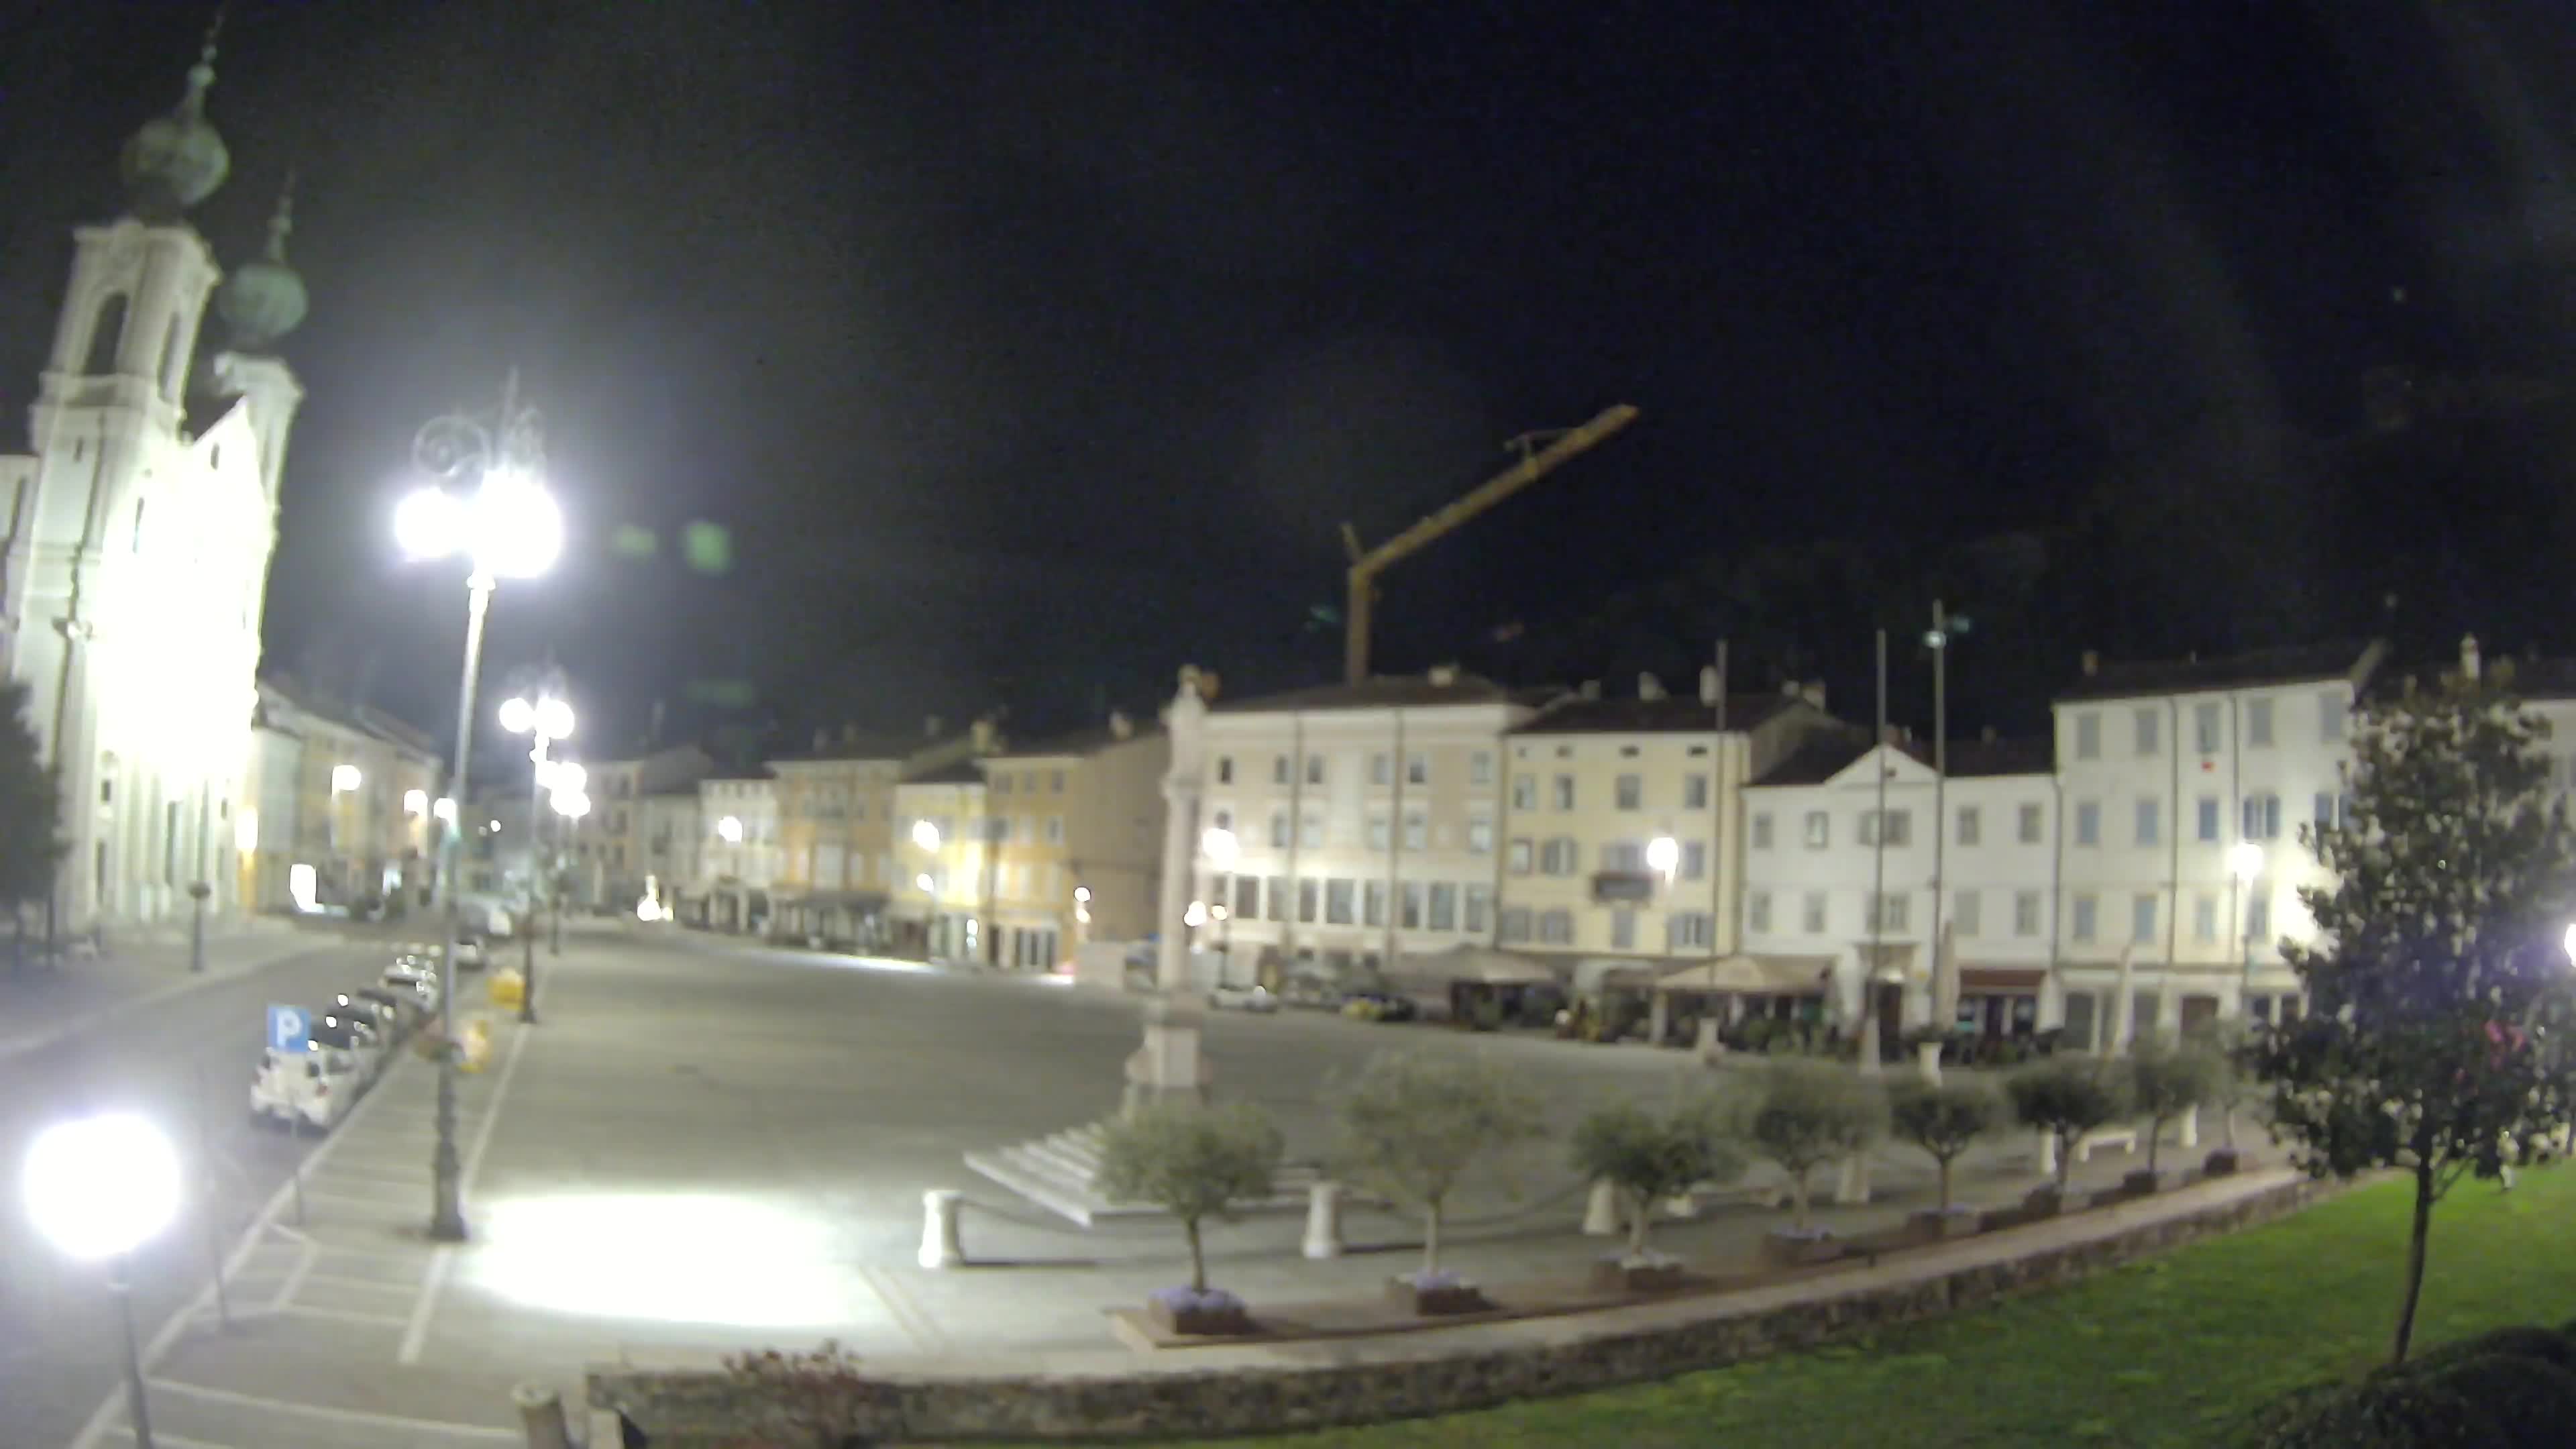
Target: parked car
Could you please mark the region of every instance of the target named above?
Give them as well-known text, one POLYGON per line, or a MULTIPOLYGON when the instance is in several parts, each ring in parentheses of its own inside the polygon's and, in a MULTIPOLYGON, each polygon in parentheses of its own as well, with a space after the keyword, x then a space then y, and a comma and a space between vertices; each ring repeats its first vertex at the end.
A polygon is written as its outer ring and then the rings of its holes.
POLYGON ((363 1088, 363 1080, 355 1056, 337 1048, 322 1047, 300 1052, 265 1050, 249 1092, 251 1113, 262 1120, 304 1125, 327 1131, 345 1115, 363 1088))
POLYGON ((435 1009, 440 988, 436 964, 422 957, 406 955, 398 958, 380 974, 379 985, 398 991, 410 991, 420 996, 429 1009, 435 1009))
POLYGON ((337 993, 331 1010, 334 1015, 344 1015, 373 1027, 388 1044, 398 1041, 407 1031, 411 1020, 410 1013, 398 1005, 392 994, 379 988, 368 988, 356 993, 337 993))
POLYGON ((1338 1009, 1340 1002, 1340 990, 1332 980, 1311 972, 1290 974, 1282 983, 1279 997, 1285 1004, 1330 1010, 1338 1009))
POLYGON ((1265 987, 1258 984, 1246 985, 1221 985, 1213 988, 1208 995, 1208 1004, 1213 1009, 1236 1009, 1258 1013, 1274 1012, 1278 1007, 1278 999, 1265 987))
POLYGON ((359 988, 349 995, 359 1000, 372 1001, 390 1010, 401 1031, 406 1033, 428 1015, 431 1005, 417 990, 410 988, 391 988, 380 985, 359 988))
POLYGON ((333 1012, 318 1012, 309 1030, 309 1038, 315 1046, 345 1051, 356 1061, 362 1082, 372 1083, 383 1071, 388 1063, 389 1043, 377 1029, 365 1022, 333 1012))
POLYGON ((1414 1020, 1421 1014, 1417 1003, 1409 996, 1387 990, 1365 990, 1348 993, 1343 999, 1341 1010, 1344 1015, 1360 1020, 1390 1022, 1405 1022, 1414 1020))

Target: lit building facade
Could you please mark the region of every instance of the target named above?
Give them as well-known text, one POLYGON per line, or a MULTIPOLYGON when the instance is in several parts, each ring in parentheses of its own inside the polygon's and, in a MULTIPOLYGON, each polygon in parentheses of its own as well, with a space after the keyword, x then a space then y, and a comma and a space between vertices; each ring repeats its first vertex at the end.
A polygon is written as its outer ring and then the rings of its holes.
POLYGON ((282 910, 311 905, 409 910, 428 906, 435 884, 438 829, 433 814, 444 769, 438 748, 427 736, 383 712, 330 699, 290 679, 260 680, 245 794, 233 820, 240 899, 256 910, 282 910), (299 878, 312 890, 313 901, 298 902, 299 878))
POLYGON ((1125 714, 1114 714, 1103 728, 1000 750, 983 760, 990 834, 995 841, 992 891, 993 949, 997 963, 1023 970, 1047 970, 1065 962, 1084 941, 1139 941, 1154 932, 1160 900, 1160 863, 1165 815, 1162 782, 1170 761, 1170 739, 1158 728, 1139 729, 1125 714))

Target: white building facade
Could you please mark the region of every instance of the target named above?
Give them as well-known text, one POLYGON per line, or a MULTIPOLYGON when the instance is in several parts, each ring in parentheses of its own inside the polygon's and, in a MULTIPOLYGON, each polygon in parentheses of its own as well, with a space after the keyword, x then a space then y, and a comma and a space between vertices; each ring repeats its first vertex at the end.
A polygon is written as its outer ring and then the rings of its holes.
POLYGON ((190 885, 205 882, 214 910, 240 907, 235 818, 245 805, 263 606, 285 444, 303 389, 269 349, 303 317, 304 289, 284 263, 285 207, 272 224, 269 252, 225 281, 209 245, 184 215, 222 182, 230 161, 203 110, 212 75, 210 48, 176 112, 148 123, 126 146, 123 169, 133 210, 112 224, 79 228, 63 309, 30 416, 30 453, 1 458, 0 659, 30 691, 30 723, 63 784, 65 857, 50 905, 67 928, 155 922, 188 911, 190 885), (200 325, 211 300, 231 325, 230 346, 198 369, 200 325))
POLYGON ((749 932, 760 929, 770 913, 769 892, 780 882, 782 857, 777 781, 765 770, 757 774, 721 774, 702 779, 697 784, 698 843, 696 883, 682 917, 718 929, 749 932))

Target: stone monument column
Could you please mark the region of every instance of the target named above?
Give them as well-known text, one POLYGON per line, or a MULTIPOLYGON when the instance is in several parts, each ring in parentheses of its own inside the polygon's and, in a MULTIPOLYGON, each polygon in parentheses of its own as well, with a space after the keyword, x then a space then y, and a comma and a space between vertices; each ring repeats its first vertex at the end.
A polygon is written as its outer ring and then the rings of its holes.
POLYGON ((1191 929, 1185 921, 1194 886, 1203 775, 1205 706, 1195 666, 1184 666, 1174 701, 1163 713, 1171 747, 1169 768, 1162 784, 1166 810, 1160 895, 1157 908, 1158 947, 1155 994, 1145 1008, 1143 1045, 1126 1062, 1126 1104, 1129 1109, 1179 1095, 1202 1101, 1213 1073, 1200 1052, 1200 1024, 1204 1006, 1189 974, 1191 929))

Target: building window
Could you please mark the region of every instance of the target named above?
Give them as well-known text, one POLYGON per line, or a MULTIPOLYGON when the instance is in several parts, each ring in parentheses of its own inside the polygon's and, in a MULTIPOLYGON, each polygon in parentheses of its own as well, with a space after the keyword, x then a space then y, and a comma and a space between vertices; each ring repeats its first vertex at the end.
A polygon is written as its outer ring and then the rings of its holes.
POLYGON ((2219 751, 2220 725, 2220 706, 2214 702, 2203 702, 2194 706, 2194 733, 2197 752, 2203 755, 2213 755, 2219 751))
POLYGON ((2249 943, 2261 946, 2269 946, 2267 938, 2270 934, 2268 897, 2258 893, 2249 900, 2247 910, 2246 938, 2249 943))
POLYGON ((1525 943, 1531 938, 1531 913, 1527 908, 1507 907, 1500 912, 1497 919, 1497 935, 1500 942, 1507 944, 1525 943))
POLYGON ((1315 923, 1318 917, 1319 897, 1319 880, 1312 878, 1305 878, 1298 881, 1298 920, 1302 923, 1315 923))
POLYGON ((1322 786, 1325 782, 1325 756, 1311 754, 1305 757, 1304 779, 1308 786, 1322 786))
POLYGON ((2088 711, 2078 715, 2075 722, 2075 755, 2080 760, 2098 759, 2100 755, 2100 717, 2098 713, 2088 711))
POLYGON ((1049 844, 1061 844, 1064 839, 1064 821, 1061 815, 1051 815, 1046 818, 1045 841, 1049 844))
POLYGON ((2264 792, 2246 796, 2242 806, 2242 835, 2247 840, 2271 840, 2279 838, 2282 826, 2281 801, 2277 795, 2264 792))
POLYGON ((1668 950, 1711 949, 1714 939, 1714 919, 1708 912, 1678 912, 1669 917, 1667 924, 1668 950))
POLYGON ((1808 892, 1802 898, 1802 928, 1807 935, 1821 935, 1827 930, 1828 920, 1827 896, 1822 892, 1808 892))
POLYGON ((2249 747, 2270 747, 2273 743, 2273 702, 2268 699, 2253 699, 2246 702, 2244 708, 2244 722, 2245 744, 2249 747))
POLYGON ((2152 798, 2141 798, 2135 802, 2136 845, 2143 847, 2160 844, 2160 802, 2152 798))
POLYGON ((2088 800, 2078 802, 2076 812, 2075 845, 2082 847, 2098 846, 2100 830, 2100 808, 2098 802, 2088 800))
POLYGON ((1859 843, 1864 846, 1886 845, 1892 847, 1902 847, 1910 844, 1910 810, 1891 810, 1884 813, 1872 810, 1862 812, 1859 827, 1859 843))
POLYGON ((1569 876, 1575 874, 1579 866, 1576 843, 1571 838, 1559 837, 1544 842, 1541 854, 1541 873, 1550 876, 1569 876))
POLYGON ((2201 796, 2196 803, 2196 838, 2202 843, 2215 843, 2219 838, 2220 820, 2221 816, 2219 799, 2214 796, 2201 796))
POLYGON ((1370 760, 1370 785, 1377 787, 1385 787, 1391 783, 1391 758, 1386 752, 1372 753, 1370 760))
POLYGON ((1956 934, 1962 937, 1976 937, 1981 931, 1981 893, 1973 889, 1961 889, 1954 892, 1952 911, 1953 926, 1956 934))
POLYGON ((2093 894, 2079 894, 2073 897, 2071 931, 2073 939, 2080 942, 2093 942, 2097 933, 2098 899, 2093 894))
POLYGON ((2024 938, 2036 937, 2040 931, 2041 895, 2038 891, 2025 890, 2014 893, 2014 936, 2024 938))
POLYGON ((1216 762, 1216 781, 1221 784, 1231 784, 1234 780, 1234 762, 1230 756, 1219 756, 1216 762))
POLYGON ((1425 816, 1418 813, 1408 813, 1404 820, 1404 844, 1406 849, 1418 851, 1427 848, 1427 828, 1425 816))
POLYGON ((1283 810, 1274 810, 1270 818, 1269 840, 1273 848, 1284 849, 1289 846, 1291 835, 1291 829, 1288 815, 1283 810))
POLYGON ((1804 820, 1804 841, 1808 849, 1826 849, 1830 843, 1830 814, 1825 811, 1811 811, 1806 813, 1804 820))
POLYGON ((1560 811, 1572 811, 1575 807, 1575 781, 1571 775, 1556 775, 1553 784, 1554 808, 1560 811))
POLYGON ((1429 889, 1428 928, 1435 931, 1451 931, 1456 929, 1456 906, 1457 886, 1447 883, 1433 883, 1429 889))
POLYGON ((1272 922, 1285 921, 1288 896, 1287 888, 1288 884, 1286 877, 1269 877, 1265 893, 1266 919, 1272 922))
POLYGON ((1367 844, 1370 851, 1383 852, 1391 847, 1390 822, 1383 816, 1371 816, 1367 823, 1367 844))
POLYGON ((1770 931, 1771 907, 1771 895, 1767 892, 1751 892, 1747 899, 1747 923, 1749 931, 1766 934, 1770 931))
POLYGON ((1600 848, 1600 867, 1602 871, 1619 873, 1638 872, 1645 868, 1644 849, 1641 844, 1630 841, 1605 842, 1600 848))
POLYGON ((1493 781, 1493 757, 1490 752, 1480 750, 1470 753, 1469 783, 1474 786, 1489 786, 1493 781))
POLYGON ((1623 774, 1616 777, 1614 788, 1614 808, 1623 811, 1635 811, 1642 808, 1642 777, 1635 774, 1623 774))
POLYGON ((1695 881, 1704 879, 1707 871, 1708 848, 1706 842, 1691 841, 1682 843, 1679 874, 1682 879, 1695 881))
POLYGON ((1563 909, 1550 909, 1538 917, 1539 938, 1542 943, 1557 945, 1571 945, 1573 940, 1573 926, 1571 913, 1563 909))
POLYGON ((1617 950, 1635 950, 1636 930, 1636 912, 1627 908, 1614 908, 1611 913, 1611 946, 1617 950))
POLYGON ((1401 883, 1401 915, 1399 924, 1402 929, 1417 930, 1423 927, 1424 899, 1423 883, 1408 881, 1401 883))
POLYGON ((1428 770, 1427 755, 1421 752, 1408 753, 1406 764, 1406 781, 1408 785, 1426 785, 1428 781, 1428 770))
POLYGON ((2339 693, 2329 691, 2319 696, 2320 741, 2330 743, 2342 740, 2346 732, 2347 703, 2339 693))
POLYGON ((1213 824, 1215 828, 1220 830, 1231 831, 1233 822, 1231 809, 1220 807, 1213 812, 1213 824))
POLYGON ((2136 709, 2133 713, 2136 753, 2143 758, 2159 754, 2161 749, 2160 732, 2161 711, 2152 707, 2136 709))
POLYGON ((1491 887, 1471 883, 1464 888, 1461 927, 1467 933, 1480 934, 1486 930, 1491 901, 1491 887))
POLYGON ((1527 876, 1532 870, 1532 842, 1526 838, 1516 838, 1510 841, 1507 851, 1507 868, 1510 874, 1517 876, 1527 876))
POLYGON ((1754 814, 1750 822, 1751 848, 1758 850, 1768 850, 1772 848, 1774 835, 1773 816, 1767 812, 1754 814))
POLYGON ((1495 835, 1494 823, 1489 817, 1471 817, 1467 829, 1468 852, 1475 855, 1487 855, 1492 852, 1495 835))
MULTIPOLYGON (((994 793, 1011 793, 1013 778, 1011 774, 1006 772, 996 772, 991 781, 991 788, 994 793)), ((816 796, 819 800, 819 791, 816 796)))
POLYGON ((2151 893, 2140 893, 2133 897, 2131 942, 2139 944, 2149 944, 2155 940, 2158 911, 2158 897, 2151 893))
POLYGON ((2197 942, 2206 944, 2216 941, 2218 930, 2218 904, 2216 896, 2201 892, 2194 897, 2194 937, 2197 942))
POLYGON ((2017 838, 2021 844, 2041 844, 2044 831, 2044 814, 2042 805, 2032 803, 2020 805, 2017 810, 2017 838))
POLYGON ((1536 785, 1534 776, 1524 774, 1513 777, 1511 789, 1511 808, 1516 811, 1532 811, 1536 809, 1536 785))
POLYGON ((1277 785, 1285 785, 1291 782, 1291 762, 1287 755, 1274 755, 1273 783, 1277 785))
POLYGON ((1381 928, 1386 922, 1386 882, 1379 880, 1368 880, 1363 883, 1362 896, 1363 925, 1381 928))
POLYGON ((1325 842, 1325 827, 1323 817, 1319 814, 1302 816, 1300 824, 1300 844, 1303 849, 1321 849, 1325 842))
POLYGON ((1981 842, 1981 821, 1978 806, 1964 806, 1959 808, 1956 819, 1956 844, 1963 846, 1975 846, 1981 842))
POLYGON ((1884 893, 1865 896, 1864 928, 1873 934, 1908 930, 1909 896, 1903 893, 1884 893))
POLYGON ((1684 809, 1701 810, 1709 807, 1709 779, 1708 775, 1695 773, 1684 776, 1684 809))
POLYGON ((1239 874, 1233 878, 1233 916, 1248 921, 1260 918, 1260 877, 1239 874))

